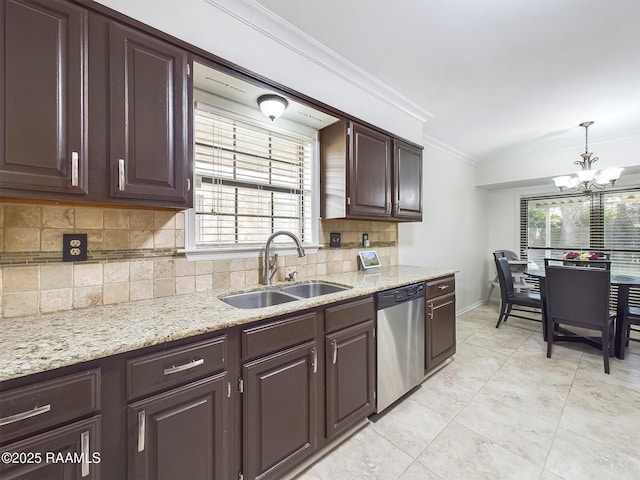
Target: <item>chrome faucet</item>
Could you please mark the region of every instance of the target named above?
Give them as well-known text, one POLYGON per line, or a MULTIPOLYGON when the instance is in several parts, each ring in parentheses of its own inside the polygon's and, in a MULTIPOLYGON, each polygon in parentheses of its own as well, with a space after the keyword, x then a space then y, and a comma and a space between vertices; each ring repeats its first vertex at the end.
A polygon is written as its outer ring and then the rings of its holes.
POLYGON ((274 260, 272 264, 270 264, 270 258, 269 251, 270 245, 274 238, 280 235, 288 235, 295 242, 298 253, 298 257, 304 257, 305 253, 301 243, 297 236, 290 232, 286 231, 277 231, 268 238, 266 242, 264 256, 264 285, 271 285, 271 281, 277 270, 277 261, 278 255, 274 253, 274 260))

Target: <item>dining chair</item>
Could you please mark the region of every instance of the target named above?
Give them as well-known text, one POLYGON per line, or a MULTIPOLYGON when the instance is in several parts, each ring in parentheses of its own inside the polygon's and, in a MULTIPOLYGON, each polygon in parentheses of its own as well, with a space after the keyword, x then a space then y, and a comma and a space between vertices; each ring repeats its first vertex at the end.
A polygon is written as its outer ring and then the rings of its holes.
POLYGON ((553 342, 558 341, 582 342, 600 349, 602 351, 605 373, 609 374, 609 357, 613 349, 613 332, 615 316, 609 313, 610 271, 605 268, 589 268, 569 266, 561 266, 547 265, 545 269, 545 280, 547 348, 547 357, 551 358, 553 342), (562 325, 600 331, 600 337, 592 336, 560 327, 562 325))
POLYGON ((602 259, 594 260, 583 260, 563 259, 562 261, 563 265, 568 266, 573 266, 589 268, 598 268, 607 270, 611 270, 611 261, 602 259))
POLYGON ((510 266, 506 257, 494 253, 494 258, 498 275, 501 294, 501 307, 499 317, 496 328, 510 316, 540 322, 542 318, 534 318, 530 316, 521 315, 513 312, 519 312, 531 314, 540 314, 542 307, 540 295, 535 292, 516 292, 514 285, 510 266))

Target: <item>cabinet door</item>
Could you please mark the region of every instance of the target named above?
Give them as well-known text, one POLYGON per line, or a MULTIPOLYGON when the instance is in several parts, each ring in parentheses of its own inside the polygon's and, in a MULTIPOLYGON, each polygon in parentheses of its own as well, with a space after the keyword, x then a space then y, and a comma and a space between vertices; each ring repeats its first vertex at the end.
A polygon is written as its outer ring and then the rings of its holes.
POLYGON ((443 296, 427 300, 426 307, 427 312, 425 335, 425 370, 430 370, 441 363, 455 353, 456 347, 456 325, 455 294, 451 293, 443 296))
POLYGON ((396 139, 394 142, 394 191, 393 214, 395 218, 417 221, 422 221, 422 150, 419 148, 396 139))
POLYGON ((7 0, 1 3, 0 48, 2 59, 0 63, 0 110, 3 114, 0 129, 0 187, 10 189, 78 194, 87 194, 87 131, 86 120, 87 84, 87 12, 72 4, 58 0, 7 0))
POLYGON ((318 350, 315 342, 310 342, 248 363, 243 366, 244 389, 243 396, 243 464, 244 478, 248 480, 259 479, 279 479, 286 472, 312 454, 317 447, 317 432, 318 350))
POLYGON ((0 451, 4 452, 3 460, 0 464, 0 478, 7 480, 14 479, 27 480, 44 479, 51 480, 100 479, 100 464, 102 460, 100 456, 100 417, 96 416, 90 419, 81 421, 40 434, 19 442, 3 446, 0 451), (15 456, 15 462, 9 462, 5 460, 6 451, 15 456))
POLYGON ((349 190, 348 203, 348 210, 349 216, 367 217, 389 217, 391 213, 391 138, 367 127, 352 123, 351 130, 351 147, 348 177, 349 190))
POLYGON ((110 26, 110 141, 111 195, 130 199, 157 200, 183 206, 191 206, 190 191, 189 131, 187 118, 188 106, 188 56, 186 52, 165 42, 119 24, 112 22, 110 26))
POLYGON ((184 478, 195 479, 222 479, 231 478, 228 471, 229 455, 229 430, 228 395, 227 372, 186 385, 132 404, 128 408, 128 478, 156 480, 184 478))
POLYGON ((331 438, 363 419, 373 412, 375 407, 374 395, 375 361, 374 326, 373 321, 368 321, 326 336, 326 380, 327 414, 326 422, 327 438, 331 438))

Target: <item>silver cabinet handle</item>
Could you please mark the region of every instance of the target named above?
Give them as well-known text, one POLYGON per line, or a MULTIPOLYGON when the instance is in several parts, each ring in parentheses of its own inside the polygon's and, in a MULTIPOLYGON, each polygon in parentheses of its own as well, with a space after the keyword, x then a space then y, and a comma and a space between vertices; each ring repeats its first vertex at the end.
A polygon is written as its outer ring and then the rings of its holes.
POLYGON ((445 290, 450 287, 447 285, 441 285, 437 287, 441 290, 445 290))
POLYGON ((436 310, 442 308, 453 303, 453 299, 449 301, 438 305, 434 307, 434 305, 432 301, 429 305, 430 310, 429 315, 430 319, 433 319, 435 309, 436 310))
POLYGON ((313 372, 314 374, 317 373, 318 365, 318 361, 317 350, 314 346, 314 348, 312 348, 312 360, 313 372))
POLYGON ((191 179, 187 179, 187 190, 188 192, 191 191, 191 179))
POLYGON ((51 406, 52 405, 48 404, 43 406, 34 408, 33 410, 26 411, 0 419, 0 426, 4 426, 39 415, 43 414, 51 410, 51 406))
POLYGON ((173 366, 169 368, 164 369, 164 375, 168 375, 172 374, 191 369, 204 364, 206 360, 202 359, 193 360, 188 363, 178 366, 173 366))
POLYGON ((335 364, 336 364, 337 360, 337 343, 336 339, 333 339, 332 342, 332 363, 335 364))
POLYGON ((118 190, 120 191, 124 191, 125 189, 125 160, 123 159, 119 159, 118 162, 118 190))
POLYGON ((138 413, 138 431, 137 452, 143 452, 145 448, 146 421, 145 411, 144 410, 138 413))
POLYGON ((82 455, 81 472, 81 476, 84 477, 88 476, 90 472, 89 470, 90 464, 89 465, 90 445, 90 431, 86 431, 81 434, 81 449, 82 455))
POLYGON ((71 182, 72 186, 78 186, 79 182, 79 156, 78 152, 72 152, 71 165, 71 182))

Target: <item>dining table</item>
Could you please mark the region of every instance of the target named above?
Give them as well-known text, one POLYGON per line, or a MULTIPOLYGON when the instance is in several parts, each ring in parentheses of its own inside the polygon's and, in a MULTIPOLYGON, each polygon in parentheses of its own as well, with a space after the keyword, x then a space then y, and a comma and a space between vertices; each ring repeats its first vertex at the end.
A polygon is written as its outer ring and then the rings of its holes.
MULTIPOLYGON (((624 360, 626 347, 626 337, 625 333, 627 320, 629 301, 629 292, 632 287, 640 287, 640 276, 616 273, 615 270, 611 272, 610 281, 611 286, 617 286, 618 290, 616 306, 615 334, 614 343, 615 357, 624 360)), ((537 278, 539 282, 543 309, 542 313, 543 319, 543 336, 546 341, 547 336, 546 327, 546 299, 544 293, 545 272, 544 267, 528 267, 522 272, 531 277, 537 278)))

